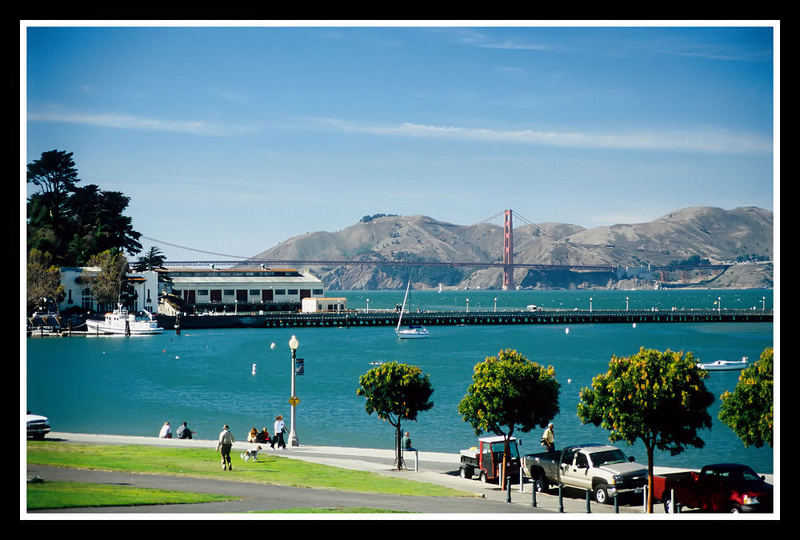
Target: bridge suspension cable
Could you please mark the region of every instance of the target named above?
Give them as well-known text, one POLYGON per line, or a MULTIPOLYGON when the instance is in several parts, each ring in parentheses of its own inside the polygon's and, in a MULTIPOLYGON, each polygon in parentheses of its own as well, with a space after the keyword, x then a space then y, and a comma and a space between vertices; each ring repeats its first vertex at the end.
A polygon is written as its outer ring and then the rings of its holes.
POLYGON ((220 256, 227 257, 243 259, 250 259, 251 257, 219 253, 197 249, 168 242, 142 235, 141 238, 147 239, 157 243, 167 245, 194 252, 220 256))

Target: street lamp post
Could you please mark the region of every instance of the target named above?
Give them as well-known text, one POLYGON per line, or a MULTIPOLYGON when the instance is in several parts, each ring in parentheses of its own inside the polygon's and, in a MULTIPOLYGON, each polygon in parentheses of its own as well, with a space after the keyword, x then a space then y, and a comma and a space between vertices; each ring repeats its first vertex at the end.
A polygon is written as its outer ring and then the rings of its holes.
POLYGON ((296 360, 296 351, 299 345, 297 338, 293 334, 288 344, 292 353, 291 371, 291 395, 289 401, 291 405, 291 425, 289 437, 289 446, 299 446, 299 441, 296 432, 296 423, 295 410, 296 406, 299 401, 295 394, 296 360))

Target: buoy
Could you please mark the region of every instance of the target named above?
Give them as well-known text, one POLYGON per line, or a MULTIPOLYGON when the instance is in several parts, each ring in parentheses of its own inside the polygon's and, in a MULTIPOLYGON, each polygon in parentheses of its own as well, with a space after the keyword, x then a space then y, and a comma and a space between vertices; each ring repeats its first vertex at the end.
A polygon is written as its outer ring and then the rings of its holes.
POLYGON ((274 349, 276 345, 275 344, 273 341, 270 346, 270 349, 274 349))
POLYGON ((565 330, 565 334, 569 334, 569 328, 566 328, 565 330))
POLYGON ((568 384, 571 384, 571 378, 570 378, 568 379, 567 380, 568 384))
POLYGON ((254 362, 252 365, 252 374, 255 375, 256 373, 256 365, 254 362))
POLYGON ((634 328, 636 328, 636 323, 633 323, 632 326, 634 328))
POLYGON ((175 359, 180 359, 180 356, 177 355, 176 354, 175 359))

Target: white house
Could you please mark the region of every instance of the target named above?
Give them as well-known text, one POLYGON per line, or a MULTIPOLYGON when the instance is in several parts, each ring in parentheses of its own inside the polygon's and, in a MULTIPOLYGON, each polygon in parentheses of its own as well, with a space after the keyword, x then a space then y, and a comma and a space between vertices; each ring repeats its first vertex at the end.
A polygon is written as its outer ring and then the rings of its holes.
MULTIPOLYGON (((97 267, 62 267, 61 272, 61 283, 65 289, 64 299, 59 303, 59 311, 63 312, 71 308, 79 307, 83 312, 109 310, 114 306, 99 305, 91 290, 91 286, 78 278, 85 273, 94 275, 101 270, 97 267)), ((128 283, 132 285, 137 297, 129 307, 132 312, 146 310, 153 314, 157 314, 158 302, 158 274, 154 271, 146 271, 142 272, 128 272, 127 277, 128 283)))
POLYGON ((345 311, 347 308, 347 299, 344 297, 310 297, 302 299, 302 312, 305 313, 330 312, 336 312, 345 311))

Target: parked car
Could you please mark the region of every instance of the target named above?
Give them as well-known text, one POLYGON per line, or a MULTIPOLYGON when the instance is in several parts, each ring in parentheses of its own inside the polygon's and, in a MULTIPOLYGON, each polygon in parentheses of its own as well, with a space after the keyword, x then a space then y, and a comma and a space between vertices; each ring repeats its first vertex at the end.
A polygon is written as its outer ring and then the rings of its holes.
POLYGON ((27 437, 31 437, 36 440, 41 440, 51 431, 49 420, 47 417, 39 415, 31 414, 29 410, 26 415, 27 423, 27 437))
POLYGON ((663 501, 667 512, 673 511, 672 496, 680 506, 712 512, 752 513, 759 512, 773 512, 773 487, 747 465, 726 463, 703 466, 700 472, 690 471, 653 476, 653 495, 656 500, 663 501))
POLYGON ((631 493, 641 493, 647 482, 647 470, 645 466, 635 462, 634 457, 626 457, 619 448, 601 443, 588 443, 588 444, 568 446, 561 451, 530 454, 522 456, 522 467, 525 475, 532 479, 537 492, 547 492, 552 484, 592 491, 596 502, 609 505, 615 496, 631 493))

